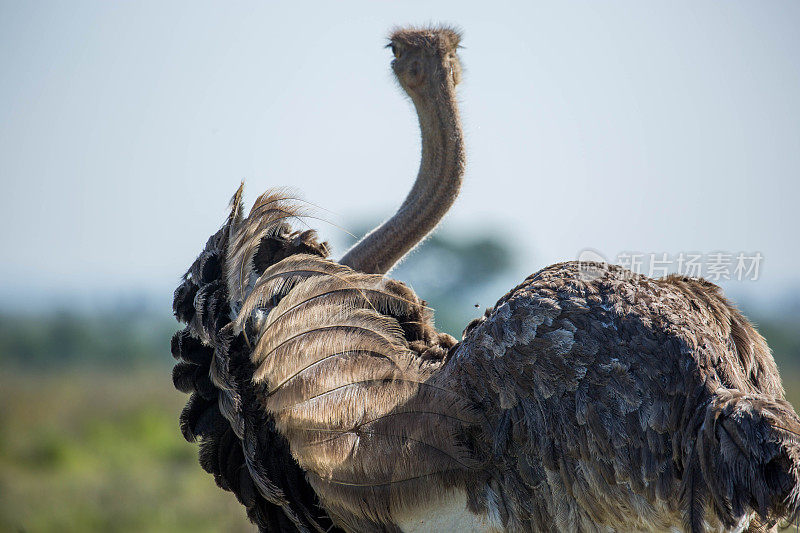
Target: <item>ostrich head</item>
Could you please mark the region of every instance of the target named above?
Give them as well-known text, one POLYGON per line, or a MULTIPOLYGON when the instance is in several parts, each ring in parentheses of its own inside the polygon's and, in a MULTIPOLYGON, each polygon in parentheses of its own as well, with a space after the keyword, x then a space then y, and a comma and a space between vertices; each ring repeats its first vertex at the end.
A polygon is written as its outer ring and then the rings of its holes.
POLYGON ((412 97, 435 97, 442 86, 453 88, 461 81, 461 66, 456 52, 460 41, 460 35, 451 29, 425 30, 401 29, 392 34, 389 45, 395 58, 392 62, 392 68, 402 88, 412 97))
POLYGON ((392 33, 389 46, 394 54, 392 68, 400 85, 413 101, 419 119, 422 141, 421 163, 415 184, 396 214, 371 232, 346 253, 340 262, 361 272, 385 274, 428 234, 432 231, 452 205, 459 192, 465 165, 463 138, 457 106, 455 89, 461 78, 461 66, 456 52, 461 38, 456 31, 446 28, 402 29, 392 33))

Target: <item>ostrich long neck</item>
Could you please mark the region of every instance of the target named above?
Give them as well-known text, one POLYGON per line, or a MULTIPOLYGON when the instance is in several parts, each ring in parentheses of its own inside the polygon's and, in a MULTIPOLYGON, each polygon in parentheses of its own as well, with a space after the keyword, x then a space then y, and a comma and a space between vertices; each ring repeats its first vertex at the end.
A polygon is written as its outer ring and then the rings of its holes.
POLYGON ((419 96, 411 95, 418 114, 422 140, 421 162, 416 182, 396 214, 367 235, 345 254, 340 262, 362 272, 384 274, 431 232, 453 204, 460 190, 465 164, 463 137, 454 89, 451 83, 444 81, 431 95, 419 96))

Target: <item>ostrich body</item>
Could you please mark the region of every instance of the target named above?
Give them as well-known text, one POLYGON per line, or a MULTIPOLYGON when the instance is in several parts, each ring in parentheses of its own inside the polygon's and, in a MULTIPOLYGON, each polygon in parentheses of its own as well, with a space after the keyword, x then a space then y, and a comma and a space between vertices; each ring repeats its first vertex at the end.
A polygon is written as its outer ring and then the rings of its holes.
POLYGON ((185 438, 201 441, 200 462, 222 488, 233 492, 262 531, 351 531, 767 531, 796 514, 800 469, 800 420, 786 400, 776 365, 764 340, 711 282, 676 276, 653 280, 612 265, 561 263, 533 274, 467 327, 460 342, 435 330, 430 309, 410 288, 383 275, 436 226, 456 198, 464 168, 464 150, 455 97, 460 74, 457 33, 447 29, 401 30, 392 35, 393 70, 418 111, 422 135, 422 161, 415 185, 397 213, 335 262, 313 231, 294 232, 287 221, 303 214, 298 204, 276 193, 264 193, 245 217, 238 189, 227 222, 209 241, 175 293, 174 311, 188 326, 173 337, 174 385, 191 396, 180 418, 185 438))

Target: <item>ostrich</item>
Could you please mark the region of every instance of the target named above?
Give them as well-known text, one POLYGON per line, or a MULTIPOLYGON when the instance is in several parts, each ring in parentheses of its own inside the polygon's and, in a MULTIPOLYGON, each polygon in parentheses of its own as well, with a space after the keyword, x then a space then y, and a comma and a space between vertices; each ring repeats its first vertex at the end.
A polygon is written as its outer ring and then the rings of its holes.
POLYGON ((187 326, 173 336, 174 384, 191 395, 179 419, 185 438, 200 441, 200 462, 222 488, 233 492, 262 531, 771 531, 797 514, 800 482, 800 421, 785 397, 778 371, 766 342, 714 284, 677 275, 655 280, 612 265, 560 263, 531 275, 465 328, 461 342, 435 329, 430 308, 408 287, 383 275, 435 227, 458 195, 466 160, 454 91, 460 79, 459 34, 447 28, 398 30, 391 37, 393 72, 416 108, 422 133, 422 159, 415 185, 395 215, 366 236, 336 262, 313 230, 294 231, 289 223, 305 214, 302 204, 276 191, 263 194, 245 217, 241 186, 232 199, 229 217, 189 269, 174 296, 174 313, 187 326))

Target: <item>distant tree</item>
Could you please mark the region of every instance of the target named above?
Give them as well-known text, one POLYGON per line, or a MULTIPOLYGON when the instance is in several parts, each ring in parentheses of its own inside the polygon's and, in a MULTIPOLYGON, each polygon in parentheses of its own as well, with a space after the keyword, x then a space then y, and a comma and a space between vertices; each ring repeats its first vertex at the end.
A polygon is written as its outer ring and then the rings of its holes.
POLYGON ((57 370, 73 365, 89 364, 95 369, 129 369, 134 366, 155 364, 168 365, 171 361, 169 354, 169 340, 176 327, 176 322, 165 313, 155 313, 151 310, 133 312, 122 309, 110 309, 103 312, 80 313, 64 310, 40 315, 0 313, 0 365, 24 368, 57 370))
POLYGON ((768 318, 756 316, 752 317, 759 331, 766 339, 773 353, 775 359, 781 371, 800 371, 800 314, 785 313, 781 316, 772 315, 768 318))
MULTIPOLYGON (((516 260, 511 245, 499 234, 487 230, 477 234, 466 234, 444 231, 439 231, 422 243, 394 270, 388 275, 408 284, 434 309, 437 328, 460 338, 463 329, 471 319, 481 315, 484 307, 493 305, 498 298, 514 285, 515 281, 509 281, 509 275, 516 260)), ((375 227, 374 225, 360 224, 359 228, 375 227)), ((364 228, 359 234, 366 233, 364 228)))

